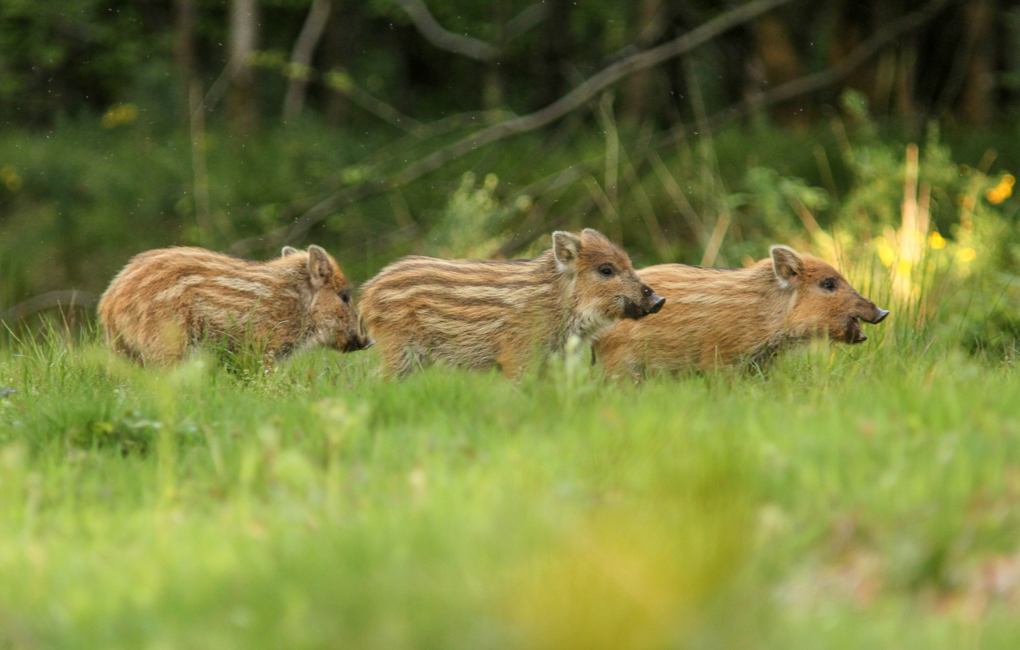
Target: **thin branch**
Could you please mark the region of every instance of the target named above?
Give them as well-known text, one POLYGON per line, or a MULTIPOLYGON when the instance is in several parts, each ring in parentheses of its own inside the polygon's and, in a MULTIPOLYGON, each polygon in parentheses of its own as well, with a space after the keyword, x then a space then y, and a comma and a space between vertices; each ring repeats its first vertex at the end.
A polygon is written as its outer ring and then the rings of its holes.
MULTIPOLYGON (((518 197, 526 195, 530 197, 535 194, 541 197, 536 202, 533 210, 519 227, 515 229, 516 234, 513 238, 504 242, 494 256, 500 258, 507 258, 519 252, 521 246, 530 243, 536 235, 535 230, 538 224, 549 225, 545 218, 551 208, 573 183, 594 171, 602 161, 602 155, 584 162, 576 164, 556 172, 516 192, 507 198, 503 205, 510 206, 515 204, 518 197)), ((505 206, 498 216, 504 216, 509 210, 505 206)))
POLYGON ((504 46, 511 41, 519 37, 546 19, 549 13, 549 5, 543 1, 531 5, 522 11, 504 26, 501 40, 504 46))
POLYGON ((640 31, 635 41, 624 46, 605 59, 605 64, 611 64, 626 58, 645 49, 665 35, 667 29, 670 25, 669 11, 664 5, 640 31))
MULTIPOLYGON (((895 39, 923 25, 935 17, 948 4, 948 0, 933 0, 929 4, 890 23, 852 51, 841 63, 824 71, 803 77, 774 88, 751 101, 742 101, 709 117, 699 131, 704 132, 715 131, 753 110, 760 110, 781 102, 825 88, 851 73, 869 60, 895 39)), ((649 160, 658 168, 651 156, 657 157, 655 151, 669 146, 686 137, 691 129, 682 127, 658 136, 649 148, 649 160)), ((710 238, 688 203, 686 209, 680 210, 702 242, 707 242, 710 238)), ((518 248, 528 245, 533 237, 521 236, 512 243, 518 248)), ((574 166, 590 169, 602 159, 594 158, 574 166)), ((512 252, 510 247, 505 245, 500 254, 507 255, 512 252)), ((658 172, 666 170, 664 164, 658 172)))
POLYGON ((606 68, 578 86, 566 95, 548 106, 533 113, 493 125, 438 151, 405 169, 397 178, 397 183, 406 184, 440 167, 449 161, 462 157, 478 148, 509 137, 541 128, 584 105, 601 91, 633 73, 649 68, 694 49, 729 29, 753 19, 793 0, 754 0, 738 8, 723 14, 686 34, 653 49, 632 56, 606 68))
POLYGON ((448 116, 420 126, 410 131, 406 135, 395 141, 382 147, 364 159, 358 165, 369 166, 378 166, 395 157, 399 153, 406 160, 408 149, 429 139, 484 122, 490 122, 507 115, 509 111, 469 111, 448 116))
POLYGON ((709 238, 704 226, 674 177, 669 171, 665 164, 653 148, 648 151, 648 159, 666 192, 674 203, 685 220, 697 240, 703 247, 707 246, 709 238))
POLYGON ((406 12, 420 33, 432 44, 438 48, 484 62, 492 61, 500 55, 500 49, 486 42, 470 37, 448 31, 438 23, 421 0, 394 0, 398 5, 406 12))
MULTIPOLYGON (((721 33, 792 1, 788 0, 753 0, 748 3, 721 15, 682 36, 650 50, 629 57, 604 69, 549 106, 527 115, 506 120, 481 130, 433 153, 408 166, 391 180, 378 180, 345 190, 325 200, 288 226, 262 236, 239 241, 231 249, 238 254, 245 254, 259 246, 275 247, 304 235, 315 225, 339 207, 396 186, 406 185, 450 162, 466 155, 481 147, 506 138, 538 129, 559 119, 584 105, 601 91, 631 74, 654 66, 698 47, 721 33)), ((401 3, 413 0, 396 0, 401 3)))
POLYGON ((699 265, 705 267, 710 268, 714 266, 717 257, 723 240, 731 222, 731 217, 729 212, 723 212, 718 218, 699 265))
MULTIPOLYGON (((406 159, 409 150, 414 146, 427 140, 470 125, 486 118, 491 113, 483 111, 455 114, 421 126, 412 130, 405 136, 379 149, 356 165, 367 177, 375 176, 377 170, 384 167, 400 156, 406 159)), ((283 221, 297 218, 331 196, 337 191, 336 186, 343 183, 344 176, 351 170, 345 167, 319 182, 314 189, 315 194, 306 195, 303 199, 293 201, 279 218, 283 221)))
MULTIPOLYGON (((927 5, 889 24, 856 48, 839 64, 830 69, 789 82, 760 95, 752 102, 742 102, 716 113, 706 120, 707 128, 703 127, 698 131, 713 131, 731 122, 752 110, 764 108, 826 87, 846 76, 865 63, 892 40, 922 25, 936 16, 946 5, 949 0, 935 0, 927 5)), ((673 188, 666 184, 673 178, 666 179, 661 172, 667 171, 655 151, 670 145, 687 136, 689 129, 681 127, 656 138, 650 145, 647 160, 652 162, 669 192, 673 188)), ((670 193, 674 200, 680 199, 679 204, 684 207, 681 211, 700 241, 707 245, 711 239, 684 196, 670 193)), ((500 248, 499 255, 508 256, 528 245, 537 235, 530 233, 523 233, 500 248)), ((564 172, 573 170, 592 171, 602 160, 602 156, 568 167, 564 172)), ((557 224, 567 223, 565 218, 558 218, 557 224)), ((724 224, 717 222, 713 234, 724 224)))
POLYGON ((654 207, 645 189, 637 170, 625 148, 621 148, 622 160, 624 164, 624 178, 627 182, 649 234, 653 238, 653 242, 659 255, 664 260, 668 260, 670 251, 668 241, 656 215, 654 207))
POLYGON ((192 111, 212 111, 225 94, 231 83, 243 64, 231 58, 209 89, 204 97, 192 111))
POLYGON ((63 307, 93 309, 98 303, 98 297, 92 293, 76 290, 59 290, 41 294, 17 304, 5 310, 0 310, 0 321, 10 324, 36 313, 56 307, 63 307))
POLYGON ((509 240, 503 243, 493 257, 499 258, 510 258, 518 254, 541 236, 552 230, 562 227, 571 222, 574 215, 585 213, 589 211, 595 202, 587 191, 584 196, 580 199, 569 209, 552 217, 543 223, 545 227, 540 230, 531 229, 519 232, 509 240))
POLYGON ((314 0, 293 48, 290 63, 290 73, 282 113, 284 124, 297 118, 303 108, 312 55, 322 36, 331 10, 330 0, 314 0))
MULTIPOLYGON (((716 113, 707 119, 707 128, 703 127, 699 131, 714 131, 753 110, 758 110, 826 87, 846 76, 865 63, 891 41, 908 32, 921 26, 936 16, 946 5, 949 0, 934 0, 926 6, 891 23, 856 48, 839 64, 830 69, 789 82, 760 95, 752 102, 742 102, 716 113)), ((682 194, 675 194, 669 190, 679 188, 671 177, 667 179, 661 172, 668 171, 655 152, 673 144, 687 136, 690 129, 681 127, 659 136, 650 146, 647 160, 652 163, 671 196, 682 207, 681 212, 702 243, 707 245, 710 238, 693 209, 682 194)), ((536 235, 531 233, 523 233, 500 248, 499 255, 508 256, 528 245, 536 235)), ((563 171, 579 170, 591 171, 602 161, 602 157, 596 157, 582 163, 577 163, 563 171)), ((566 219, 558 219, 559 224, 565 223, 566 219)), ((638 164, 647 162, 639 159, 638 164)))
POLYGON ((422 123, 400 112, 390 105, 376 98, 351 82, 347 79, 341 83, 337 83, 334 77, 327 75, 326 84, 334 90, 340 93, 365 110, 396 127, 410 133, 422 128, 422 123))
POLYGON ((437 48, 483 62, 491 62, 501 57, 507 44, 542 22, 549 13, 548 6, 542 2, 531 5, 506 24, 499 45, 494 45, 475 38, 451 32, 441 26, 421 0, 394 0, 408 15, 417 29, 425 39, 437 48))
POLYGON ((934 17, 948 4, 949 0, 934 0, 922 8, 905 15, 881 28, 870 38, 856 48, 838 64, 826 70, 802 77, 774 88, 751 100, 744 100, 712 116, 708 121, 708 128, 714 130, 732 121, 753 110, 768 107, 826 87, 847 76, 877 54, 893 40, 923 25, 934 17))

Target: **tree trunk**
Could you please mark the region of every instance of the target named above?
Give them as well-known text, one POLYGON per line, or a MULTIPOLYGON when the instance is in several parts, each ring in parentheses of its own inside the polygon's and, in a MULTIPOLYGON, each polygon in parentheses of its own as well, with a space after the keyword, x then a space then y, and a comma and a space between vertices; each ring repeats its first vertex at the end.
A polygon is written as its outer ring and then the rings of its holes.
MULTIPOLYGON (((766 82, 769 87, 776 87, 803 76, 804 68, 800 56, 795 47, 787 24, 779 13, 773 12, 758 19, 753 26, 756 54, 763 67, 766 82)), ((773 116, 781 124, 804 123, 808 116, 806 112, 807 100, 801 99, 784 102, 773 109, 773 116)))
POLYGON ((195 26, 195 9, 194 0, 175 0, 176 18, 174 46, 174 57, 180 91, 180 104, 185 124, 190 126, 190 114, 197 108, 191 104, 191 85, 195 75, 195 57, 194 48, 195 26))
POLYGON ((233 73, 228 98, 228 109, 233 126, 238 130, 245 133, 251 133, 257 128, 259 115, 256 93, 256 80, 255 69, 250 63, 257 46, 258 36, 258 11, 257 0, 232 0, 230 11, 230 63, 233 73))
MULTIPOLYGON (((326 23, 325 36, 322 45, 322 55, 323 69, 329 71, 342 70, 353 57, 354 35, 358 33, 360 13, 363 9, 361 3, 348 3, 338 5, 331 13, 326 23)), ((330 126, 342 126, 349 120, 350 102, 343 94, 328 88, 323 97, 323 121, 330 126)))
MULTIPOLYGON (((845 0, 838 5, 836 21, 829 41, 828 66, 832 67, 841 63, 852 51, 869 37, 872 31, 873 13, 877 10, 868 3, 857 0, 845 0)), ((871 103, 874 98, 874 91, 875 66, 874 62, 869 62, 848 75, 840 82, 836 84, 836 93, 840 94, 844 89, 851 88, 865 94, 871 103)))
MULTIPOLYGON (((680 58, 672 58, 662 66, 667 80, 670 97, 665 118, 669 124, 682 123, 688 123, 694 120, 694 114, 688 93, 689 83, 686 72, 686 67, 680 58)), ((667 8, 669 25, 665 38, 672 40, 694 29, 703 21, 686 0, 668 0, 667 8)))
POLYGON ((500 54, 493 59, 485 62, 485 71, 482 76, 481 95, 481 104, 485 110, 497 110, 503 108, 505 101, 505 86, 501 70, 502 60, 507 43, 502 29, 506 24, 507 20, 506 13, 506 2, 492 3, 492 13, 491 18, 494 24, 501 26, 499 36, 496 42, 497 46, 500 50, 500 54))
POLYGON ((896 85, 894 91, 894 105, 897 114, 912 126, 915 114, 916 73, 918 53, 917 38, 913 35, 904 38, 899 49, 898 66, 896 85))
POLYGON ((991 122, 994 111, 995 71, 994 4, 993 0, 972 0, 964 6, 967 26, 967 39, 973 44, 970 50, 960 101, 959 109, 965 120, 972 124, 986 126, 991 122))
MULTIPOLYGON (((651 83, 652 70, 644 70, 630 76, 626 83, 623 98, 623 109, 621 115, 621 121, 633 124, 639 122, 648 110, 648 96, 651 83)), ((642 0, 637 23, 637 36, 636 40, 658 20, 662 20, 663 0, 642 0)))
POLYGON ((312 57, 325 29, 331 9, 330 0, 314 0, 292 51, 288 83, 282 113, 284 124, 294 121, 300 113, 304 105, 308 81, 311 70, 312 57))
POLYGON ((752 36, 748 29, 743 24, 719 36, 719 43, 722 51, 723 67, 722 88, 726 105, 733 105, 745 100, 751 91, 749 77, 749 65, 752 52, 752 36))
POLYGON ((537 82, 536 107, 543 108, 560 98, 571 87, 566 73, 573 41, 570 36, 570 13, 574 5, 574 0, 550 0, 551 7, 545 30, 545 36, 537 82))

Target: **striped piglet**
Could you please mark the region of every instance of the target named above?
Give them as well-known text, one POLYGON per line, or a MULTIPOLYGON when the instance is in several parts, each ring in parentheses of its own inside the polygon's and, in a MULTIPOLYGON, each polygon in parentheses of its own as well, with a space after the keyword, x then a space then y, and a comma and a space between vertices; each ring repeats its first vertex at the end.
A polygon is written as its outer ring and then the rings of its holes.
POLYGON ((578 234, 559 231, 552 234, 553 246, 535 259, 510 261, 448 260, 411 256, 389 265, 365 285, 361 299, 361 313, 370 334, 379 343, 386 375, 404 375, 433 361, 477 370, 499 366, 507 377, 517 377, 529 367, 563 350, 571 335, 587 341, 622 318, 637 319, 660 310, 665 301, 636 275, 626 253, 597 231, 587 229, 578 234))

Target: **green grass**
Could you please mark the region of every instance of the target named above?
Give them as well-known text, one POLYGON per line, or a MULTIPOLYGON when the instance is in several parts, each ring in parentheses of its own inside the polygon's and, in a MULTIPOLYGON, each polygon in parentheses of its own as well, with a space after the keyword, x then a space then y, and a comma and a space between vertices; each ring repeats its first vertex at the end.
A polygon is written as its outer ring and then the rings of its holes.
POLYGON ((767 376, 718 376, 652 380, 639 387, 603 381, 579 363, 556 367, 547 376, 510 384, 495 374, 469 374, 437 368, 394 384, 375 378, 375 354, 306 353, 267 375, 225 371, 201 357, 171 371, 133 368, 92 344, 24 343, 0 355, 0 385, 17 390, 0 402, 0 648, 533 648, 1015 648, 1020 641, 1018 536, 1020 521, 1020 379, 1014 369, 933 346, 899 346, 891 325, 887 333, 855 348, 822 345, 782 358, 767 376))

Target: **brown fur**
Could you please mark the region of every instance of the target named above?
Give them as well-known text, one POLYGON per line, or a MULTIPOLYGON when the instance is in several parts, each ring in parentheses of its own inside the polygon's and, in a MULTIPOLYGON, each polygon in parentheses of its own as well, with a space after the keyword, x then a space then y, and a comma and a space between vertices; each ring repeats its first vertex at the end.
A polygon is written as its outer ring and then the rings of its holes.
POLYGON ((344 351, 359 350, 371 344, 360 330, 348 283, 335 260, 319 246, 312 246, 305 253, 286 246, 281 257, 261 264, 202 249, 182 247, 155 250, 136 255, 116 277, 101 298, 98 309, 109 344, 118 351, 142 363, 167 363, 179 360, 199 341, 223 342, 233 350, 242 344, 255 346, 269 360, 276 360, 300 348, 321 345, 344 351))
POLYGON ((378 341, 387 374, 404 374, 433 361, 481 370, 498 364, 507 376, 517 377, 530 363, 562 350, 571 334, 586 340, 621 318, 638 318, 661 307, 663 300, 635 275, 627 254, 597 231, 587 229, 579 234, 555 232, 552 248, 533 260, 503 261, 442 260, 424 257, 407 257, 387 267, 365 285, 361 300, 361 313, 372 336, 378 341))
POLYGON ((878 323, 888 314, 860 295, 832 266, 815 257, 781 246, 772 246, 771 257, 744 269, 713 269, 675 264, 660 265, 643 269, 637 274, 669 299, 662 313, 636 322, 621 322, 595 341, 596 358, 612 373, 675 372, 765 362, 784 347, 821 335, 852 344, 866 340, 856 321, 878 323), (831 291, 821 285, 830 281, 835 287, 831 291))

